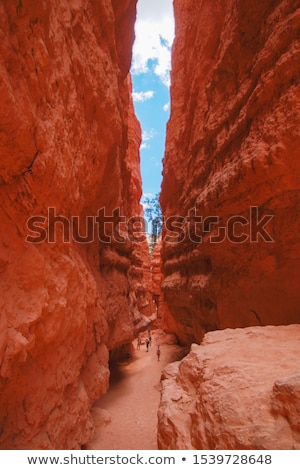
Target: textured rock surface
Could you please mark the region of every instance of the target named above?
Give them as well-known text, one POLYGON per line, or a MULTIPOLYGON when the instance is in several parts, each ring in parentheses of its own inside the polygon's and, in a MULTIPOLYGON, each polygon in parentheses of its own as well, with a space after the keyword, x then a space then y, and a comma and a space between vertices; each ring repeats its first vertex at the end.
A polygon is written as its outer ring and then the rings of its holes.
POLYGON ((177 215, 185 218, 193 207, 201 218, 216 216, 220 218, 220 224, 192 220, 183 227, 183 235, 189 226, 194 242, 187 237, 182 242, 167 240, 165 236, 177 234, 164 231, 163 253, 164 291, 171 312, 177 322, 181 323, 190 341, 200 341, 205 331, 222 328, 275 324, 300 323, 299 258, 299 193, 300 185, 299 134, 300 112, 299 66, 300 62, 299 34, 300 20, 299 2, 291 0, 252 2, 216 1, 204 0, 200 2, 175 0, 176 34, 172 60, 171 117, 168 126, 161 203, 165 219, 177 215), (258 219, 268 214, 275 216, 265 226, 275 243, 266 243, 255 229, 256 215, 252 216, 251 242, 248 222, 241 218, 231 229, 231 242, 227 239, 221 243, 212 243, 210 238, 236 214, 249 220, 251 206, 258 207, 258 219), (243 243, 237 243, 243 231, 249 238, 243 243), (202 235, 202 243, 195 236, 194 231, 198 236, 202 235))
POLYGON ((154 305, 156 312, 157 319, 156 320, 157 327, 162 329, 166 326, 165 323, 165 318, 167 314, 166 310, 169 308, 164 300, 164 295, 161 287, 163 276, 162 278, 161 263, 161 239, 156 244, 153 251, 151 262, 152 284, 152 293, 154 305))
POLYGON ((226 330, 207 333, 201 346, 192 345, 191 352, 182 361, 171 364, 164 370, 162 378, 162 396, 158 416, 158 441, 160 449, 300 449, 300 373, 299 364, 295 359, 298 355, 300 340, 300 325, 252 327, 242 329, 226 330))
POLYGON ((156 315, 156 319, 153 326, 159 329, 162 329, 166 332, 175 333, 180 343, 188 343, 188 338, 184 331, 183 327, 180 323, 176 322, 171 314, 167 303, 165 299, 165 295, 162 288, 163 277, 162 268, 162 261, 161 257, 162 241, 159 240, 154 248, 151 262, 152 282, 152 293, 155 311, 156 315))
MULTIPOLYGON (((108 352, 131 341, 152 312, 144 273, 150 262, 144 244, 141 252, 136 241, 104 243, 99 241, 98 230, 101 224, 94 223, 94 238, 87 216, 95 217, 103 206, 108 216, 116 207, 127 217, 141 214, 139 199, 141 193, 138 154, 140 128, 133 114, 131 99, 131 86, 128 75, 131 57, 136 0, 121 2, 106 0, 94 2, 87 0, 19 1, 3 0, 0 5, 1 30, 0 109, 1 142, 0 153, 0 189, 1 207, 0 262, 1 308, 0 326, 0 448, 77 448, 91 437, 93 424, 89 411, 92 403, 108 389, 108 352), (71 230, 69 243, 63 243, 63 233, 67 237, 69 226, 65 219, 49 220, 48 207, 55 208, 55 215, 69 218, 79 216, 80 237, 86 237, 86 220, 89 228, 89 243, 76 243, 71 230), (55 243, 27 243, 26 236, 36 237, 40 234, 46 237, 56 233, 55 243), (45 217, 45 223, 40 219, 37 225, 28 227, 27 221, 33 214, 45 217)), ((108 224, 108 234, 112 224, 108 224)))

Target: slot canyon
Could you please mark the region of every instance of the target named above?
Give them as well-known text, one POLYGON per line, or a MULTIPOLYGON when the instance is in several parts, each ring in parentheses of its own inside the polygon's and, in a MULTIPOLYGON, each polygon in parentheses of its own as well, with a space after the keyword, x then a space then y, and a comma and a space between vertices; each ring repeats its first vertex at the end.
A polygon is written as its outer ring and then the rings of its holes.
POLYGON ((150 327, 174 336, 178 345, 190 350, 184 358, 166 365, 161 376, 160 404, 157 411, 157 449, 300 449, 300 220, 300 82, 300 9, 298 0, 229 1, 225 0, 174 0, 175 36, 172 55, 170 119, 168 123, 160 199, 164 221, 162 236, 151 255, 140 222, 143 217, 140 149, 142 134, 132 99, 131 65, 137 0, 2 0, 0 4, 0 192, 1 196, 0 265, 0 449, 83 449, 95 434, 93 404, 109 390, 110 364, 132 354, 136 338, 150 327))

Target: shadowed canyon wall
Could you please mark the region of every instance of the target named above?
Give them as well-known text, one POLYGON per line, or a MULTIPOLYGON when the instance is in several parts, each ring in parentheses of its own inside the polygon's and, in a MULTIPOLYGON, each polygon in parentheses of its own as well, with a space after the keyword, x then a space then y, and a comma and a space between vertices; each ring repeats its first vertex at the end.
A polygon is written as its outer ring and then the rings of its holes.
MULTIPOLYGON (((1 30, 0 109, 1 146, 0 177, 1 219, 0 252, 1 315, 0 320, 0 445, 1 449, 20 448, 52 449, 77 448, 92 437, 93 425, 89 411, 93 402, 108 389, 108 353, 131 341, 141 327, 145 327, 152 312, 149 254, 146 243, 137 243, 130 236, 125 244, 119 236, 109 243, 102 238, 112 230, 112 219, 99 241, 98 231, 103 226, 94 219, 105 206, 105 214, 111 217, 113 209, 120 208, 120 214, 127 217, 143 215, 140 204, 141 184, 139 165, 140 126, 134 115, 129 75, 136 9, 136 0, 119 1, 115 0, 54 0, 50 2, 45 0, 3 0, 0 5, 1 30), (87 228, 96 230, 93 237, 80 244, 78 238, 87 236, 87 228), (39 216, 32 225, 27 225, 28 217, 39 216), (28 243, 27 235, 39 243, 28 243)), ((121 235, 127 234, 125 224, 121 235)))
POLYGON ((300 122, 299 75, 300 53, 299 41, 300 21, 299 2, 295 0, 233 1, 209 1, 175 0, 176 35, 172 58, 171 117, 168 124, 161 201, 164 216, 167 223, 163 234, 162 267, 164 275, 163 288, 171 313, 184 332, 186 342, 201 341, 205 331, 258 325, 299 323, 300 319, 300 271, 299 176, 300 122))
POLYGON ((182 343, 186 342, 186 337, 184 327, 175 321, 175 320, 171 314, 167 303, 165 299, 165 295, 162 286, 163 279, 161 254, 162 246, 162 241, 160 238, 154 249, 151 263, 152 281, 152 293, 154 305, 156 312, 156 318, 153 326, 163 330, 168 333, 172 333, 176 332, 177 339, 182 343))

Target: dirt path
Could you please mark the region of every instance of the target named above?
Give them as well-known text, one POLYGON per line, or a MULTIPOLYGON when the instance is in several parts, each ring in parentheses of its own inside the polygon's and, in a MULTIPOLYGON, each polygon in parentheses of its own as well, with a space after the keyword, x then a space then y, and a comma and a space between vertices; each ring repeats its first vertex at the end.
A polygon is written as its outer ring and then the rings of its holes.
MULTIPOLYGON (((112 371, 110 388, 107 394, 96 403, 95 407, 107 410, 112 420, 104 426, 96 426, 96 436, 85 448, 90 449, 125 450, 134 450, 157 449, 157 413, 160 397, 160 378, 162 369, 170 362, 182 357, 182 347, 170 344, 161 344, 161 338, 154 338, 148 353, 144 344, 140 350, 135 350, 132 358, 126 363, 121 364, 118 368, 112 371), (161 345, 161 354, 160 361, 157 360, 156 349, 158 341, 161 345)), ((99 420, 104 420, 101 416, 101 411, 96 409, 94 415, 97 421, 97 411, 99 411, 99 420)))

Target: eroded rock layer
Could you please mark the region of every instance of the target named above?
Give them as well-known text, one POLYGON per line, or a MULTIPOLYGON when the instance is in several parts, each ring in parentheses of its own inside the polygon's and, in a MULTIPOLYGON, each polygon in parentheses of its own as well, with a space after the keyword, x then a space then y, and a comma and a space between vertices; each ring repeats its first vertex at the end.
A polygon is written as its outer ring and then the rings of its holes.
POLYGON ((300 338, 300 325, 252 327, 242 329, 226 330, 207 333, 200 346, 193 344, 189 355, 181 361, 168 365, 162 374, 162 394, 158 417, 158 444, 160 449, 300 449, 300 374, 299 365, 295 359, 298 354, 300 338))
POLYGON ((161 238, 154 247, 151 263, 152 281, 152 293, 154 306, 156 317, 155 321, 153 324, 154 328, 158 328, 168 333, 175 333, 179 342, 186 343, 186 335, 183 326, 175 320, 171 314, 167 303, 165 300, 165 295, 162 286, 163 279, 161 254, 162 244, 161 238))
POLYGON ((93 426, 89 411, 92 403, 107 390, 108 382, 108 353, 133 339, 140 327, 147 324, 147 317, 152 314, 152 302, 144 276, 150 262, 145 243, 138 243, 126 232, 133 229, 125 222, 117 225, 119 215, 123 217, 140 216, 141 183, 139 169, 140 127, 134 115, 131 99, 131 85, 128 76, 134 30, 136 1, 44 0, 5 0, 0 3, 1 34, 0 125, 1 130, 0 167, 1 226, 0 257, 1 312, 0 323, 0 445, 1 449, 20 448, 51 449, 77 448, 91 437, 93 426), (104 216, 111 217, 104 228, 104 216))
POLYGON ((300 323, 300 313, 299 213, 300 165, 299 152, 300 96, 299 79, 300 49, 299 40, 300 18, 299 2, 295 0, 268 0, 260 2, 209 1, 175 0, 176 37, 173 49, 171 99, 171 117, 168 125, 161 202, 167 225, 164 231, 162 256, 164 277, 163 288, 172 315, 184 329, 187 342, 200 341, 205 331, 221 328, 274 324, 300 323))

